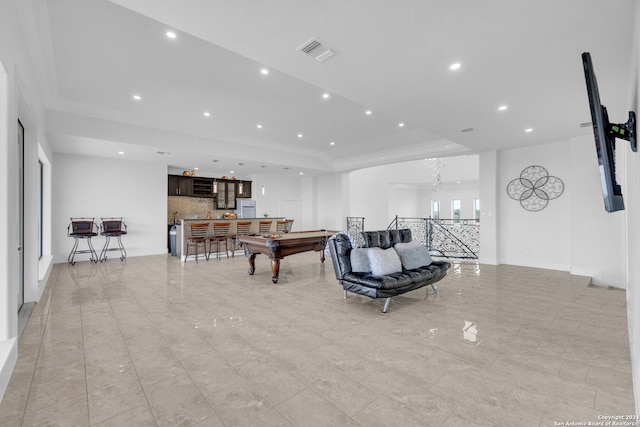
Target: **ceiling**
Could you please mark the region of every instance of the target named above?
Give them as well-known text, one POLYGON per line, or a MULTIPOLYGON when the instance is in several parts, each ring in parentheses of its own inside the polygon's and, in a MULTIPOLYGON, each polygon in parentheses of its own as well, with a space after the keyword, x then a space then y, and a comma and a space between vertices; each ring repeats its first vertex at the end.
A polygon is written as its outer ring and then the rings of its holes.
POLYGON ((240 1, 202 0, 32 0, 21 10, 34 63, 38 71, 47 110, 47 137, 54 151, 159 162, 181 169, 195 169, 213 174, 245 176, 257 173, 325 174, 402 161, 529 146, 556 142, 592 132, 579 124, 590 121, 580 53, 591 52, 603 102, 608 108, 611 121, 626 122, 635 0, 444 0, 337 0, 313 1, 302 0, 240 1), (337 53, 322 63, 297 49, 314 37, 337 53), (168 30, 176 33, 174 40, 166 36, 168 30), (456 71, 449 68, 454 62, 461 65, 456 71))

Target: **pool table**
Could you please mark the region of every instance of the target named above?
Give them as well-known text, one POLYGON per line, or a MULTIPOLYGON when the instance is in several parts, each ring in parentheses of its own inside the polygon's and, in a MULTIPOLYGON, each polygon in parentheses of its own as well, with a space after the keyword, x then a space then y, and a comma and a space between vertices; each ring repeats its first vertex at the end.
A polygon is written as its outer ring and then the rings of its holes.
POLYGON ((255 271, 255 259, 256 255, 261 253, 269 257, 271 261, 272 271, 272 281, 274 284, 278 282, 280 261, 283 257, 290 255, 308 251, 321 251, 320 261, 324 263, 324 250, 325 249, 328 239, 338 231, 325 230, 318 230, 302 231, 276 234, 256 235, 238 236, 238 238, 245 248, 250 266, 248 272, 251 276, 255 271))

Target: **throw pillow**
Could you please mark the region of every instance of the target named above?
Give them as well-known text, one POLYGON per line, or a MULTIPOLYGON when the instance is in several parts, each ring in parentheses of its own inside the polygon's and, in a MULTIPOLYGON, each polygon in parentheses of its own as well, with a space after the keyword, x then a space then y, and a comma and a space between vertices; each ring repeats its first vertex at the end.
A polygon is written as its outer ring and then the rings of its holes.
POLYGON ((430 254, 426 247, 416 240, 405 243, 397 243, 394 247, 398 254, 404 268, 408 270, 430 265, 432 261, 430 254))
POLYGON ((371 270, 368 254, 370 248, 356 248, 351 250, 350 256, 351 266, 352 272, 369 273, 371 270))
POLYGON ((384 250, 380 248, 375 247, 370 249, 368 253, 372 276, 382 276, 402 271, 402 264, 394 248, 389 248, 384 250))

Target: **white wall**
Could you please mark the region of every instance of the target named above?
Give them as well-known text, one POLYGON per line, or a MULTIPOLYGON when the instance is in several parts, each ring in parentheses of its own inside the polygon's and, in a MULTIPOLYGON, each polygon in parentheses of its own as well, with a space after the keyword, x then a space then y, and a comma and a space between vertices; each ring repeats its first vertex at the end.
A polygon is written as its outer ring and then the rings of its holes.
MULTIPOLYGON (((625 244, 626 234, 625 211, 607 213, 604 208, 598 164, 593 134, 571 140, 572 179, 571 206, 572 211, 571 230, 571 270, 573 274, 592 277, 594 284, 607 285, 624 288, 626 279, 625 244)), ((624 188, 625 202, 628 202, 628 190, 624 188)), ((621 142, 618 147, 627 149, 621 142)))
POLYGON ((624 213, 607 214, 604 209, 597 161, 593 137, 589 134, 571 141, 513 150, 506 150, 499 153, 499 189, 500 205, 499 224, 501 263, 515 265, 554 269, 592 277, 595 284, 624 288, 625 256, 625 236, 624 213), (551 176, 556 176, 563 180, 565 189, 560 197, 550 201, 546 208, 537 212, 530 212, 522 208, 518 202, 507 195, 506 188, 511 180, 518 177, 523 169, 532 165, 543 166, 551 176))
MULTIPOLYGON (((624 238, 625 234, 624 213, 607 214, 604 210, 594 145, 591 134, 587 133, 584 137, 541 146, 495 152, 489 155, 448 158, 446 167, 441 172, 445 187, 437 193, 441 203, 441 217, 450 217, 451 199, 458 198, 462 201, 462 217, 473 218, 473 199, 480 196, 480 188, 484 188, 481 200, 481 261, 492 264, 498 263, 554 269, 592 277, 595 284, 625 288, 624 238), (532 165, 544 166, 550 175, 562 178, 565 187, 564 192, 559 198, 550 201, 546 208, 538 212, 525 211, 519 203, 508 196, 506 190, 508 183, 519 176, 523 169, 532 165), (471 171, 482 180, 470 183, 463 181, 473 176, 456 176, 457 169, 467 174, 471 171), (480 170, 479 158, 486 160, 480 170), (456 184, 456 179, 462 179, 463 184, 456 184), (468 165, 471 160, 476 166, 468 165)), ((348 174, 348 186, 342 185, 348 193, 348 209, 344 216, 364 216, 366 229, 385 229, 395 216, 422 217, 430 215, 429 201, 435 196, 423 183, 433 179, 421 160, 362 169, 348 174)))
POLYGON ((500 233, 499 220, 500 210, 499 183, 498 152, 493 150, 480 153, 479 158, 479 188, 481 216, 480 241, 480 262, 487 264, 495 265, 499 264, 501 258, 500 251, 500 233))
POLYGON ((568 143, 561 142, 556 144, 513 150, 506 150, 499 153, 500 182, 498 188, 500 199, 500 244, 502 256, 501 263, 514 265, 538 267, 559 270, 569 271, 571 263, 571 176, 570 147, 568 143), (558 198, 550 201, 546 208, 540 211, 532 212, 525 210, 518 201, 511 199, 507 194, 506 189, 510 181, 519 177, 524 168, 534 165, 543 166, 550 175, 560 178, 564 183, 565 189, 563 194, 558 198))
MULTIPOLYGON (((8 239, 4 239, 0 248, 0 395, 4 394, 17 358, 17 307, 15 290, 9 285, 15 281, 15 269, 10 261, 11 241, 8 239)), ((10 208, 12 200, 9 196, 9 189, 15 182, 9 173, 11 152, 9 145, 11 134, 9 130, 10 104, 9 99, 10 95, 9 76, 0 60, 0 228, 0 234, 5 235, 9 232, 9 222, 16 217, 11 215, 10 208)))
POLYGON ((419 217, 423 218, 429 216, 427 211, 421 209, 423 202, 425 192, 421 189, 416 187, 399 184, 388 184, 387 190, 388 208, 387 216, 390 222, 396 215, 402 217, 419 217))
POLYGON ((44 104, 38 89, 34 67, 29 56, 30 49, 26 42, 21 25, 26 22, 19 12, 19 8, 29 8, 28 2, 2 1, 0 5, 0 228, 0 298, 0 397, 4 393, 17 357, 18 313, 18 267, 17 236, 18 210, 17 123, 20 118, 25 125, 25 223, 24 259, 25 273, 25 302, 36 302, 42 293, 38 283, 44 271, 44 281, 49 267, 45 261, 42 266, 37 257, 37 222, 32 220, 38 209, 37 166, 39 144, 44 152, 50 152, 44 133, 44 104))
MULTIPOLYGON (((626 205, 627 237, 627 265, 628 269, 627 284, 627 311, 632 362, 634 391, 636 398, 636 414, 640 414, 640 261, 640 210, 640 153, 632 153, 626 148, 624 157, 626 169, 625 184, 623 191, 626 205)), ((636 4, 633 53, 632 51, 632 66, 628 105, 638 116, 640 109, 640 5, 636 4)))
MULTIPOLYGON (((424 159, 362 169, 349 173, 348 195, 349 207, 347 215, 365 217, 365 228, 369 230, 385 229, 396 215, 411 217, 428 217, 430 213, 430 201, 433 197, 429 185, 436 180, 424 159)), ((446 164, 440 173, 445 189, 439 192, 439 197, 443 202, 441 208, 447 217, 450 213, 450 200, 455 197, 465 201, 466 205, 462 216, 472 215, 472 198, 477 197, 477 185, 479 173, 478 156, 458 156, 444 159, 446 164), (461 181, 461 186, 455 183, 461 181), (462 195, 463 191, 467 196, 462 195)))
POLYGON ((365 217, 365 228, 369 230, 383 229, 387 227, 389 223, 389 202, 388 198, 389 190, 389 177, 375 168, 368 168, 352 172, 349 176, 349 181, 350 191, 349 195, 348 216, 361 217, 365 217))
MULTIPOLYGON (((252 177, 253 184, 252 193, 253 197, 256 201, 256 216, 261 217, 264 213, 268 213, 272 217, 282 216, 281 210, 282 200, 296 200, 300 201, 302 192, 302 179, 299 175, 277 174, 258 174, 252 177), (264 195, 261 193, 264 186, 264 195)), ((292 218, 300 224, 303 218, 292 218)), ((294 221, 294 227, 298 226, 294 221)))
POLYGON ((330 175, 317 177, 317 189, 318 193, 317 206, 317 222, 313 228, 320 228, 338 230, 346 229, 346 207, 342 203, 342 190, 341 185, 342 179, 342 174, 334 174, 330 175))
MULTIPOLYGON (((53 246, 55 262, 66 262, 74 241, 67 236, 67 228, 71 217, 95 217, 97 221, 101 217, 123 217, 128 227, 128 235, 122 238, 128 256, 135 256, 167 253, 167 167, 163 164, 71 155, 55 153, 54 157, 53 186, 53 246)), ((104 243, 104 238, 98 237, 93 240, 98 253, 104 243)), ((80 254, 75 257, 77 261, 89 259, 89 254, 80 254)), ((86 249, 86 242, 80 242, 80 249, 86 249)), ((110 258, 117 258, 117 255, 109 254, 110 258)))

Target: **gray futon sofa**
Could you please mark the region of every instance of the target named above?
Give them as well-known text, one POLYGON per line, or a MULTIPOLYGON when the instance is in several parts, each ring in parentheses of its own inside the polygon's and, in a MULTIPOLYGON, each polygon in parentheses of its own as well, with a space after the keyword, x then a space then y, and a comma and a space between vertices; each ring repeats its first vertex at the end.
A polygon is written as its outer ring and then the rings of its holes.
POLYGON ((386 298, 382 312, 386 313, 392 296, 393 297, 431 284, 434 294, 438 293, 434 283, 444 278, 450 266, 450 262, 432 260, 425 246, 411 239, 411 230, 407 229, 394 230, 370 231, 361 232, 360 244, 353 245, 348 234, 339 232, 329 240, 328 245, 337 279, 344 289, 344 297, 347 298, 347 292, 353 292, 373 298, 386 298))

